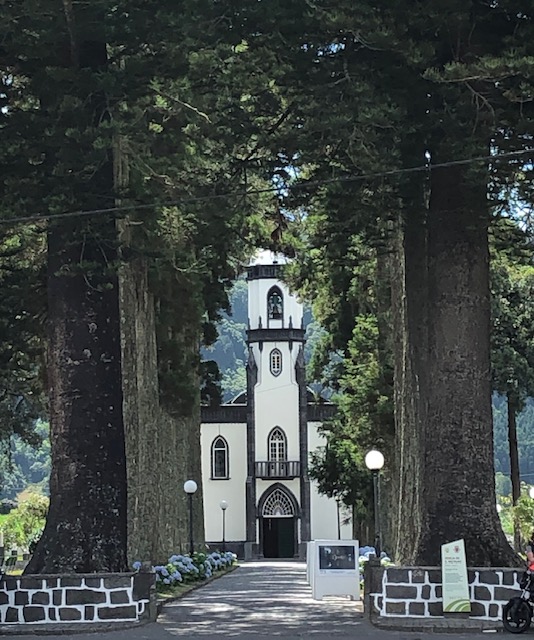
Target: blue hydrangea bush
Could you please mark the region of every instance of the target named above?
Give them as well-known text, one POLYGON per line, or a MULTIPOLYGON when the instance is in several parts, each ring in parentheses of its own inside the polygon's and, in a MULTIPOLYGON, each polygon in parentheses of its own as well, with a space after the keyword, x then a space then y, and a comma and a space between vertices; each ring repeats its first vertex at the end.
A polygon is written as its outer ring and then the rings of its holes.
MULTIPOLYGON (((186 584, 204 580, 211 577, 216 572, 225 569, 233 565, 237 561, 237 556, 231 552, 213 552, 208 554, 197 552, 192 555, 194 556, 178 554, 172 555, 168 560, 167 564, 163 565, 157 565, 153 567, 156 574, 156 585, 158 589, 162 590, 182 584, 186 584)), ((132 564, 134 570, 138 571, 141 566, 141 562, 137 561, 132 564)))
MULTIPOLYGON (((363 577, 365 566, 369 559, 371 555, 375 556, 376 552, 375 548, 371 546, 365 546, 359 548, 359 560, 360 582, 363 587, 363 577)), ((393 565, 393 563, 388 555, 383 550, 380 555, 380 562, 382 566, 389 566, 393 565)))

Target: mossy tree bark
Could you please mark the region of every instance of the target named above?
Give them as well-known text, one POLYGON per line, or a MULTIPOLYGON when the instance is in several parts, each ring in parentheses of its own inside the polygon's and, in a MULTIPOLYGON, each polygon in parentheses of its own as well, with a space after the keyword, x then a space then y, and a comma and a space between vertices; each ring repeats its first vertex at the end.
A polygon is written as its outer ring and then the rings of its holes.
MULTIPOLYGON (((203 507, 200 465, 200 430, 199 399, 188 416, 172 415, 161 406, 158 376, 158 347, 156 337, 156 316, 154 296, 150 291, 147 262, 140 257, 122 262, 120 274, 121 321, 124 403, 128 480, 128 556, 130 561, 139 560, 157 563, 165 562, 172 553, 188 552, 189 522, 188 503, 183 488, 184 481, 190 478, 196 481, 199 488, 194 497, 194 540, 198 549, 203 549, 204 537, 203 507)), ((195 342, 187 348, 195 349, 195 342)), ((192 374, 184 371, 184 376, 192 374)))
POLYGON ((393 557, 400 562, 410 562, 421 530, 423 471, 424 466, 423 449, 427 402, 426 389, 426 362, 427 328, 426 321, 427 299, 426 228, 424 216, 412 211, 404 220, 400 220, 392 260, 392 300, 394 339, 394 363, 395 367, 394 390, 395 418, 395 440, 392 476, 391 517, 392 549, 393 557))
MULTIPOLYGON (((427 407, 428 298, 427 225, 428 205, 427 201, 428 183, 419 176, 411 175, 404 178, 399 186, 400 208, 392 241, 390 276, 391 280, 394 371, 395 444, 393 448, 391 494, 391 552, 396 561, 410 563, 420 535, 423 511, 422 496, 424 457, 424 429, 427 407)), ((415 166, 421 163, 426 148, 419 132, 413 132, 405 139, 402 148, 404 166, 415 166)), ((424 100, 421 94, 412 107, 414 120, 423 118, 424 100)))

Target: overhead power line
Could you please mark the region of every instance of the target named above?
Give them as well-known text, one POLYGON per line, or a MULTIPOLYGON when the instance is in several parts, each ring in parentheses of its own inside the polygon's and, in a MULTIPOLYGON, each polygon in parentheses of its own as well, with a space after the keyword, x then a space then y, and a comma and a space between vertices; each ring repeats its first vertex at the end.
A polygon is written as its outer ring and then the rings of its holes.
POLYGON ((20 217, 4 219, 0 219, 0 225, 11 225, 15 224, 76 217, 95 216, 103 214, 138 211, 161 207, 176 206, 220 199, 233 198, 241 198, 268 193, 290 192, 298 189, 313 188, 331 184, 350 183, 419 172, 431 172, 432 170, 481 162, 487 162, 518 157, 528 154, 534 154, 534 149, 520 150, 491 155, 456 160, 433 164, 429 163, 417 166, 356 175, 341 176, 327 179, 304 181, 290 185, 265 187, 261 189, 253 189, 241 192, 232 192, 191 197, 184 197, 168 201, 126 205, 97 209, 69 211, 56 214, 38 213, 20 217))

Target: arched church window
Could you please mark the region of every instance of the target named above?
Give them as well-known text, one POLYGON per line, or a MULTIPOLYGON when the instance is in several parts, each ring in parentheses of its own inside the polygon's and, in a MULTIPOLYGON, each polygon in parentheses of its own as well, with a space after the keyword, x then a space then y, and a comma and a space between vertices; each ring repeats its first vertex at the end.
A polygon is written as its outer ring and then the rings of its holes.
POLYGON ((277 376, 281 374, 282 368, 282 355, 280 349, 273 349, 270 354, 270 371, 273 376, 277 376))
POLYGON ((271 432, 268 439, 269 461, 274 462, 283 461, 287 461, 287 439, 285 433, 279 427, 275 427, 271 432))
POLYGON ((270 495, 265 502, 263 506, 262 513, 262 517, 292 517, 295 515, 293 505, 289 497, 286 492, 279 488, 276 488, 270 495))
POLYGON ((229 476, 228 469, 229 471, 228 458, 228 445, 226 441, 223 437, 219 436, 212 442, 211 453, 211 475, 212 479, 227 479, 229 476))
POLYGON ((276 320, 283 318, 283 298, 281 290, 277 287, 272 287, 269 291, 267 299, 268 313, 268 318, 276 320))

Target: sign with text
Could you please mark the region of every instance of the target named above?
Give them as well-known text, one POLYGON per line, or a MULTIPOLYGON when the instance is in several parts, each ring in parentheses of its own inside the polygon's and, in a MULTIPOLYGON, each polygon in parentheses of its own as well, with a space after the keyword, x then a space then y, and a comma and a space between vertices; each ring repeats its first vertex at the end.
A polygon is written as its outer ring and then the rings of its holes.
POLYGON ((445 544, 441 546, 442 566, 442 581, 443 609, 444 613, 469 613, 471 609, 469 594, 467 569, 464 539, 445 544))

